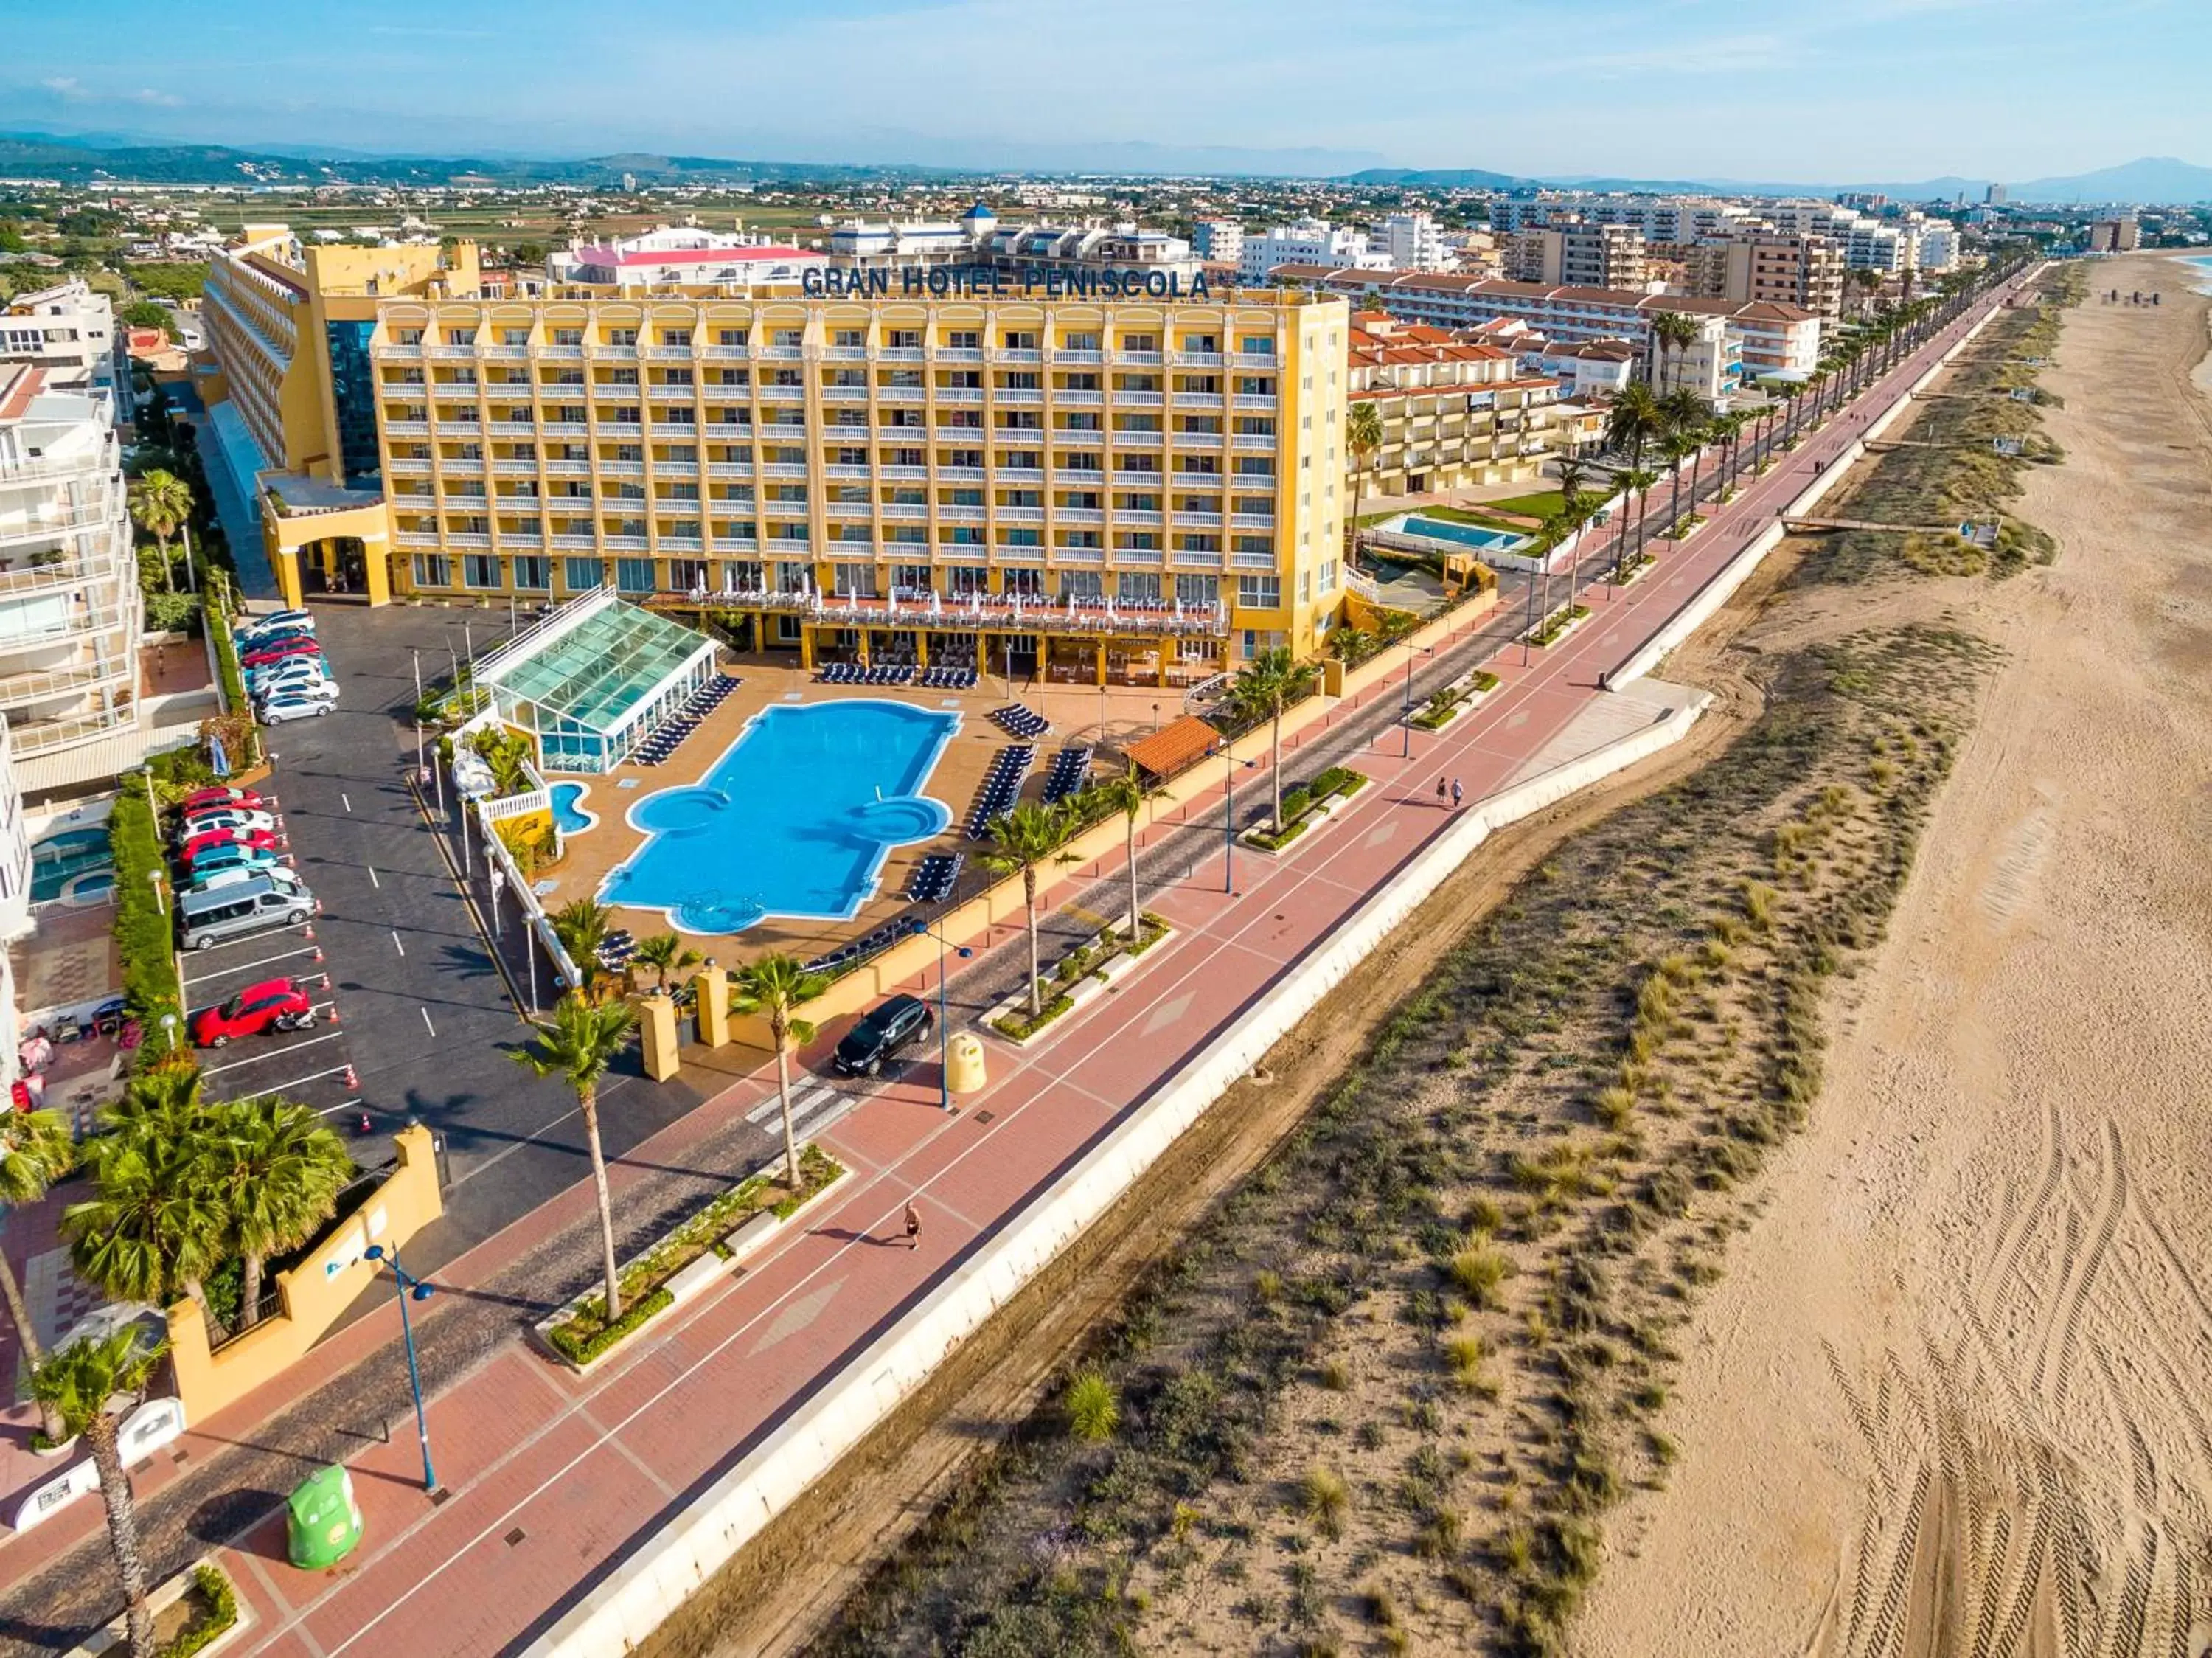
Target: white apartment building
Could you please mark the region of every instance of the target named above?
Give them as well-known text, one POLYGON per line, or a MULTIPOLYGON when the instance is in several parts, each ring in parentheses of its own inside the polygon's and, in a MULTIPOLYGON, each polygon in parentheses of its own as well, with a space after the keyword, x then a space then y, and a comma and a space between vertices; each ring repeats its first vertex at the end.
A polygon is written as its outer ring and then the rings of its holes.
POLYGON ((957 220, 869 222, 855 219, 833 228, 828 250, 833 261, 850 265, 922 265, 964 263, 978 259, 998 226, 997 215, 979 201, 957 220))
POLYGON ((664 227, 632 238, 556 250, 548 256, 548 277, 555 283, 627 290, 672 285, 715 285, 737 290, 796 283, 809 271, 828 269, 829 256, 739 233, 719 233, 692 227, 664 227))
POLYGON ((22 1033, 12 952, 5 945, 30 933, 32 862, 26 814, 14 759, 11 735, 5 717, 0 717, 0 1086, 11 1085, 21 1074, 17 1055, 22 1033))
POLYGON ((46 370, 46 387, 52 391, 94 391, 112 396, 120 374, 127 384, 127 371, 118 369, 116 328, 111 300, 77 277, 63 283, 21 295, 0 307, 0 363, 31 364, 46 370))
POLYGON ((106 776, 142 757, 135 752, 118 759, 101 740, 137 726, 137 654, 143 613, 110 399, 84 391, 49 391, 42 368, 0 369, 0 712, 12 730, 12 750, 28 789, 58 788, 106 776))
MULTIPOLYGON (((1382 309, 1403 320, 1457 331, 1506 320, 1524 324, 1550 341, 1567 345, 1604 340, 1626 340, 1640 357, 1648 352, 1653 318, 1663 311, 1721 320, 1725 350, 1712 359, 1714 389, 1699 394, 1721 398, 1738 389, 1744 378, 1811 373, 1820 354, 1821 320, 1803 308, 1770 302, 1744 303, 1630 290, 1540 284, 1430 274, 1382 274, 1310 270, 1291 274, 1327 291, 1345 295, 1358 308, 1382 309)), ((1703 369, 1683 369, 1678 373, 1702 376, 1703 369)))
POLYGON ((1437 224, 1430 214, 1419 211, 1395 213, 1384 217, 1376 233, 1391 268, 1406 271, 1441 271, 1451 268, 1451 255, 1443 245, 1437 224))
POLYGON ((1232 220, 1214 219, 1199 222, 1194 225, 1191 242, 1194 252, 1204 260, 1218 264, 1240 265, 1247 235, 1241 222, 1232 220))
POLYGON ((1556 227, 1534 228, 1517 233, 1508 246, 1504 273, 1510 279, 1553 285, 1639 289, 1647 286, 1645 242, 1642 232, 1629 225, 1566 224, 1556 227))
POLYGON ((1636 229, 1650 244, 1686 244, 1753 227, 1757 220, 1752 208, 1710 198, 1633 195, 1565 195, 1527 200, 1504 199, 1492 204, 1492 223, 1503 233, 1577 222, 1594 225, 1620 225, 1636 229))
POLYGON ((1365 233, 1310 217, 1287 226, 1273 227, 1260 235, 1246 237, 1239 256, 1239 281, 1248 285, 1264 285, 1276 267, 1287 265, 1325 267, 1334 270, 1385 271, 1391 268, 1389 253, 1372 249, 1365 233))

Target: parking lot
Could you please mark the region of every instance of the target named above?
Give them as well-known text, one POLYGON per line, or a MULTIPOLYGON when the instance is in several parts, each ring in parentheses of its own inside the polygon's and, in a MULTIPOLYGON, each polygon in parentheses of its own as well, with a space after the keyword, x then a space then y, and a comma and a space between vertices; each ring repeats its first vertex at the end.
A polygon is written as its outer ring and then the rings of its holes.
POLYGON ((310 997, 316 1021, 312 1027, 287 1033, 270 1031, 239 1036, 224 1045, 199 1051, 204 1093, 215 1100, 276 1093, 307 1103, 337 1126, 355 1128, 362 1103, 331 965, 325 956, 317 925, 312 922, 304 927, 289 927, 185 954, 184 960, 187 1031, 179 1041, 189 1040, 189 1027, 202 1010, 220 1006, 242 990, 276 978, 294 979, 310 997))

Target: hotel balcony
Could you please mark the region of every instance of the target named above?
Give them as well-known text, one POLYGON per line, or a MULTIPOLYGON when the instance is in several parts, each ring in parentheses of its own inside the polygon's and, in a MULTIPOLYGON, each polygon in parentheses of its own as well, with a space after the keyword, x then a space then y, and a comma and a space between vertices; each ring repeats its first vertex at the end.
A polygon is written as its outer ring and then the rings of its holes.
POLYGON ((636 345, 623 345, 593 343, 586 348, 591 359, 597 361, 637 361, 639 355, 636 345))
POLYGON ((1221 352, 1202 352, 1178 351, 1172 354, 1170 360, 1175 365, 1182 367, 1218 368, 1225 365, 1226 358, 1221 352))
POLYGON ((384 423, 384 430, 389 436, 396 437, 414 438, 428 436, 429 433, 428 423, 420 420, 389 420, 384 423))
POLYGON ((647 394, 649 400, 656 403, 693 404, 697 401, 700 388, 693 386, 669 385, 656 384, 647 388, 647 394))
POLYGON ((712 461, 708 464, 708 476, 712 479, 749 479, 754 476, 755 468, 750 461, 712 461))

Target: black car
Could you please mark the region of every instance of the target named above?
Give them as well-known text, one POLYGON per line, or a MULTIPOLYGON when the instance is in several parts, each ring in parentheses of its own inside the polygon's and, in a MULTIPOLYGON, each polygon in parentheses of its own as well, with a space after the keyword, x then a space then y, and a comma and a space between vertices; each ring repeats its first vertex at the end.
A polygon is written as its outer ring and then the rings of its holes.
POLYGON ((910 995, 893 996, 871 1010, 840 1042, 833 1056, 836 1070, 848 1076, 876 1076, 896 1054, 927 1032, 934 1020, 928 1005, 910 995))

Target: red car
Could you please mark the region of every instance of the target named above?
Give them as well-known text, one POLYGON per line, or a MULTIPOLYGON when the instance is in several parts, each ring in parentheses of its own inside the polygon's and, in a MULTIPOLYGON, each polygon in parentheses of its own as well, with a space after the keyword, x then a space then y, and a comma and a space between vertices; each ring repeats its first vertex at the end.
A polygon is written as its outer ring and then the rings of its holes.
POLYGON ((204 852, 233 845, 243 846, 252 850, 272 851, 282 850, 283 843, 273 832, 240 828, 210 830, 189 836, 178 849, 177 857, 187 865, 204 852))
POLYGON ((316 1019, 310 997, 291 978, 277 978, 245 988, 222 1007, 206 1009, 191 1017, 191 1032, 196 1046, 221 1047, 235 1037, 269 1030, 289 1031, 312 1027, 316 1019))
POLYGON ((198 790, 186 796, 180 804, 180 810, 186 814, 213 809, 235 807, 248 809, 274 811, 273 802, 267 802, 256 792, 248 789, 228 787, 211 787, 198 790))
POLYGON ((296 656, 307 655, 320 656, 320 646, 313 639, 298 639, 252 652, 242 658, 242 666, 248 668, 263 667, 296 656))

